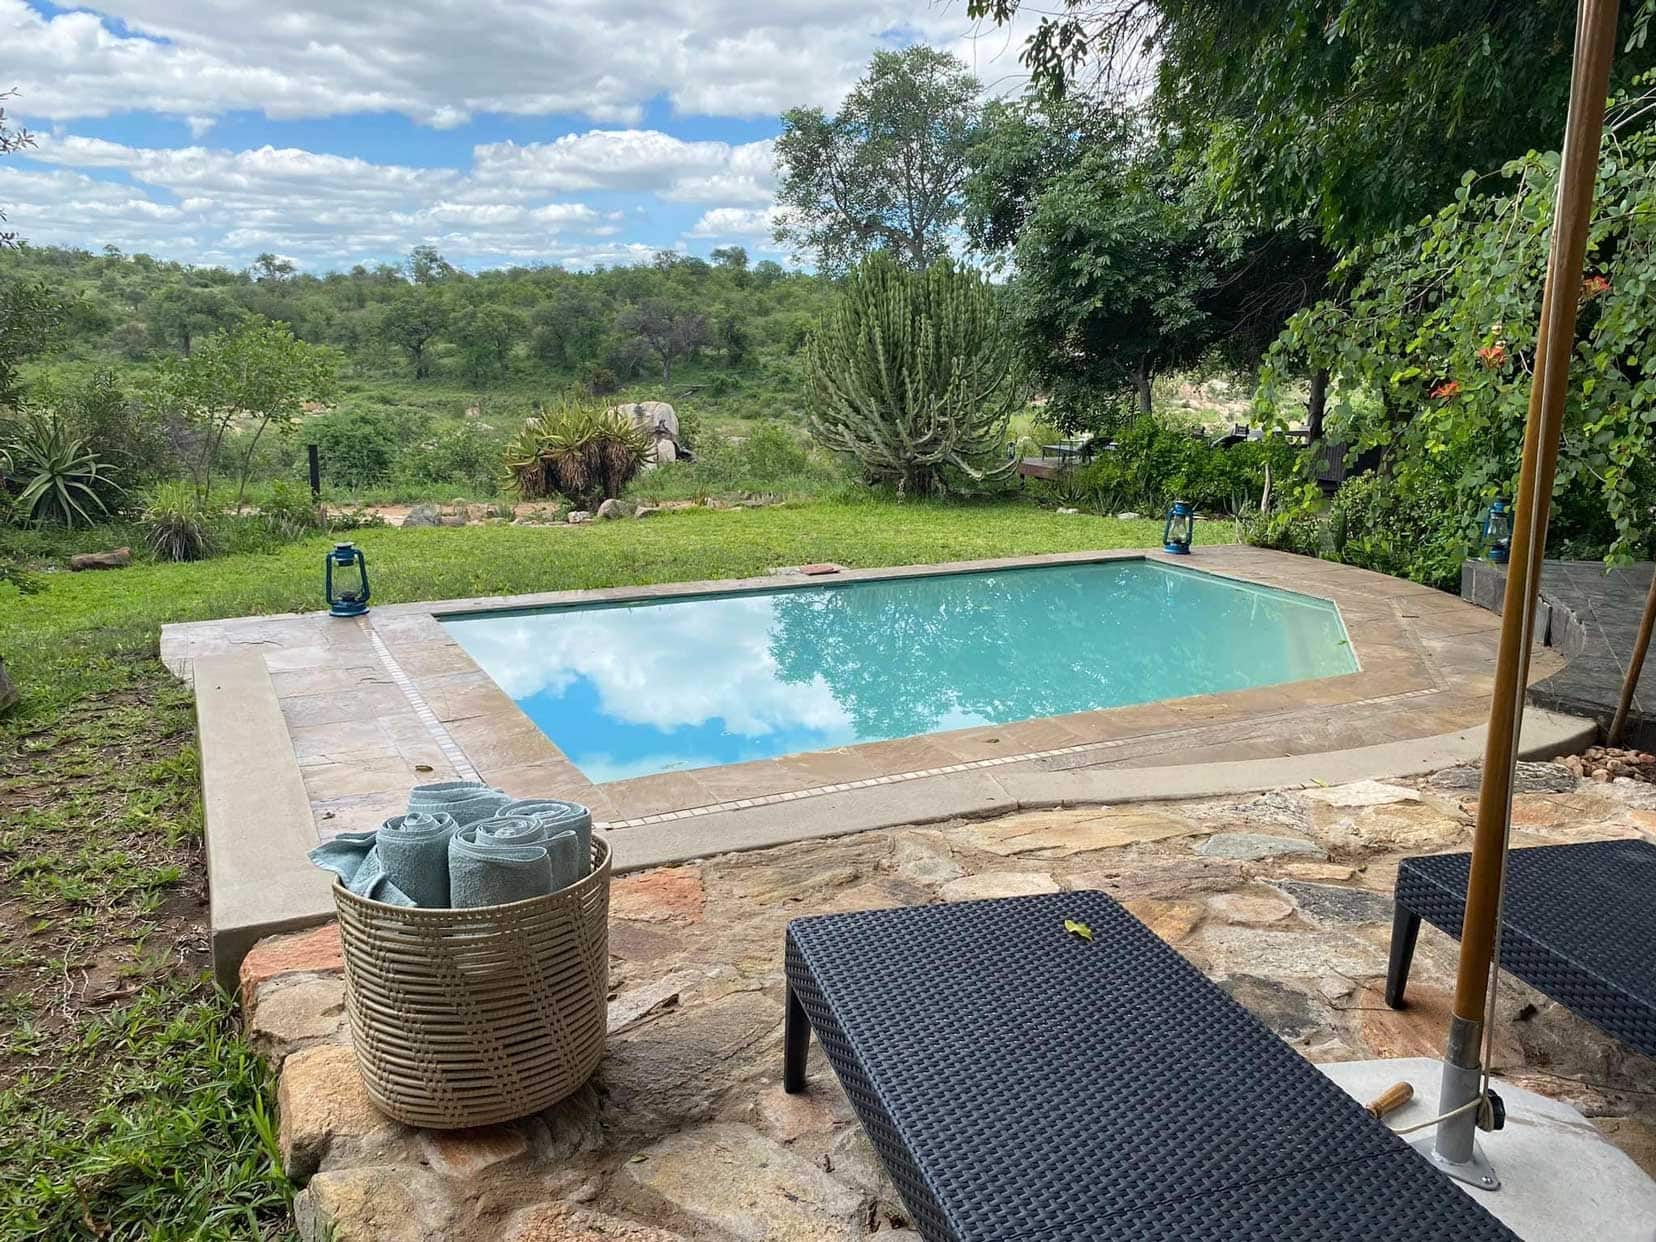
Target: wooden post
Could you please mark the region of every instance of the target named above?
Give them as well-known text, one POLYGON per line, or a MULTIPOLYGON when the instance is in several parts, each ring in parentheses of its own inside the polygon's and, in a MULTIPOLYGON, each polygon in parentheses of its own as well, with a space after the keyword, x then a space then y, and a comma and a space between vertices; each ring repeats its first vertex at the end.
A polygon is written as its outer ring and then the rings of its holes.
MULTIPOLYGON (((1476 1098, 1498 923, 1514 773, 1530 659, 1531 633, 1563 422, 1569 361, 1572 352, 1617 20, 1617 0, 1580 0, 1569 108, 1537 340, 1495 678, 1466 903, 1453 1013, 1445 1062, 1443 1109, 1447 1112, 1476 1098)), ((1474 1112, 1467 1111, 1438 1127, 1435 1151, 1439 1161, 1465 1166, 1473 1160, 1474 1112)))
POLYGON ((1656 574, 1654 574, 1645 605, 1638 634, 1631 656, 1616 712, 1607 734, 1607 744, 1613 746, 1619 743, 1641 675, 1652 636, 1653 624, 1656 624, 1656 574))

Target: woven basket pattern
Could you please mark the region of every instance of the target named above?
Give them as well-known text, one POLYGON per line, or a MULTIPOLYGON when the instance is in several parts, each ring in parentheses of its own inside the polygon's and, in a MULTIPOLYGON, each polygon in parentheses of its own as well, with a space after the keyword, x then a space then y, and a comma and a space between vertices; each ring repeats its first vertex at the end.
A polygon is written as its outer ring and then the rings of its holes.
POLYGON ((529 1115, 557 1103, 585 1084, 601 1058, 605 1039, 608 972, 607 929, 611 865, 608 843, 593 837, 593 869, 583 881, 556 893, 506 905, 468 909, 436 909, 393 906, 356 896, 337 883, 333 889, 343 945, 347 1007, 357 1061, 369 1096, 383 1112, 410 1125, 447 1129, 485 1125, 529 1115))

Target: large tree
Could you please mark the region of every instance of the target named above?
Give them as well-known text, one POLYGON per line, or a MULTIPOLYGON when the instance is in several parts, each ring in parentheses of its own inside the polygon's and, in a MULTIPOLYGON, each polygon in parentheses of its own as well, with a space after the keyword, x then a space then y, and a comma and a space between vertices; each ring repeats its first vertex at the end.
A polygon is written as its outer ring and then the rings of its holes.
MULTIPOLYGON (((1294 0, 1064 0, 1044 10, 1023 54, 1039 86, 1058 93, 1088 93, 1149 101, 1157 117, 1201 163, 1233 215, 1246 214, 1255 228, 1310 221, 1335 247, 1379 236, 1447 202, 1464 170, 1496 168, 1506 159, 1553 145, 1567 98, 1576 0, 1294 0)), ((1650 67, 1656 51, 1636 33, 1616 70, 1623 82, 1650 67)), ((1010 22, 1023 0, 967 0, 969 14, 1010 22)), ((1623 0, 1629 30, 1643 31, 1650 0, 1623 0)))
POLYGON ((775 151, 780 172, 778 241, 812 253, 822 271, 842 273, 872 251, 888 252, 912 270, 922 270, 948 253, 951 232, 959 222, 969 154, 979 114, 979 84, 962 63, 946 53, 919 44, 898 52, 880 52, 833 117, 816 108, 794 108, 785 113, 775 151))
POLYGON ((449 309, 436 292, 425 286, 416 286, 397 295, 383 306, 374 325, 375 333, 380 340, 402 351, 413 366, 415 379, 427 379, 430 374, 429 348, 434 338, 445 329, 449 319, 449 309))
MULTIPOLYGON (((61 326, 67 311, 62 299, 43 282, 29 283, 0 273, 0 407, 11 407, 17 402, 21 391, 19 363, 43 350, 61 326)), ((8 123, 4 107, 0 105, 0 155, 8 154, 33 146, 34 138, 27 130, 8 123)), ((0 230, 0 251, 19 245, 14 233, 0 230)), ((14 92, 0 92, 0 101, 10 97, 14 92)), ((5 223, 5 213, 0 209, 0 225, 5 223)))
POLYGON ((688 305, 664 298, 649 298, 623 309, 617 318, 616 329, 624 336, 636 337, 654 354, 662 369, 662 383, 671 383, 672 363, 707 344, 710 338, 706 317, 688 305))

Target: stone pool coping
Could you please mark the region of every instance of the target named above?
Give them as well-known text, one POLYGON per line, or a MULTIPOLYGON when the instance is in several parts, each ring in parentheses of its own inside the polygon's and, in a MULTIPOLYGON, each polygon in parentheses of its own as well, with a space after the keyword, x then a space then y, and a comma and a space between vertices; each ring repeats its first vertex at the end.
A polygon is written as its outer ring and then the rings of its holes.
MULTIPOLYGON (((421 781, 480 778, 520 796, 562 797, 586 803, 611 832, 621 870, 869 828, 1075 802, 1202 796, 1213 781, 1221 792, 1396 774, 1476 758, 1491 682, 1498 617, 1438 591, 1348 566, 1243 546, 1225 546, 1174 559, 1156 551, 1087 552, 846 571, 831 579, 776 576, 395 605, 346 621, 315 612, 166 626, 161 641, 162 660, 197 687, 215 964, 223 980, 260 936, 332 917, 327 880, 303 858, 310 843, 337 831, 366 829, 402 809, 408 786, 421 781), (593 785, 446 633, 440 618, 531 608, 813 588, 846 582, 1143 559, 1328 600, 1338 607, 1361 668, 1353 674, 854 746, 764 761, 593 785)), ((1551 715, 1531 720, 1525 744, 1537 757, 1589 742, 1580 725, 1551 715)), ((1532 674, 1545 677, 1561 665, 1556 654, 1537 651, 1532 674)))

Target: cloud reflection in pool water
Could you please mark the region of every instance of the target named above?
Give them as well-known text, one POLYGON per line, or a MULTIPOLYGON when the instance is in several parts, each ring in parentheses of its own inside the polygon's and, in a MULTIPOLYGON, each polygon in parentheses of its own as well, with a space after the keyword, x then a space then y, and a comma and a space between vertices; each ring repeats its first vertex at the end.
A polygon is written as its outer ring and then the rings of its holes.
POLYGON ((445 621, 454 638, 591 780, 601 782, 954 729, 1353 672, 1357 667, 1335 608, 1324 602, 1136 560, 900 579, 754 593, 482 615, 445 621))

